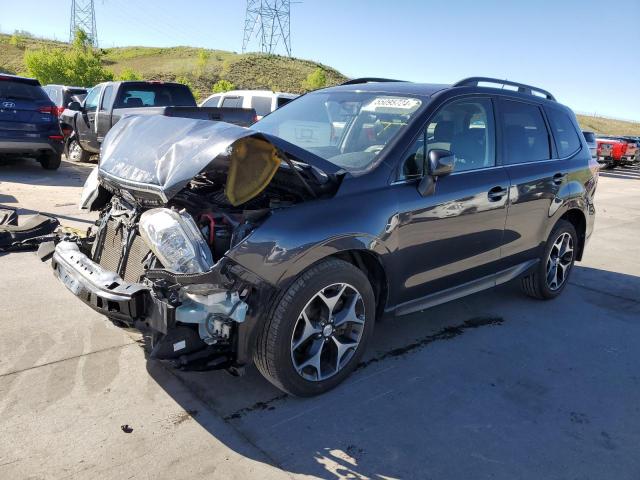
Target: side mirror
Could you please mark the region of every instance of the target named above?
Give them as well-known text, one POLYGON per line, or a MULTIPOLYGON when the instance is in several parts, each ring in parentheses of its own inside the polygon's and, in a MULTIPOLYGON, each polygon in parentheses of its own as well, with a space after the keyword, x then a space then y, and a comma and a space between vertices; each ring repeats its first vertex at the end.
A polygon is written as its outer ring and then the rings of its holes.
POLYGON ((72 101, 68 103, 67 108, 74 111, 82 111, 82 106, 79 102, 75 101, 72 101))
POLYGON ((437 178, 451 173, 454 169, 455 156, 449 150, 437 149, 433 149, 429 151, 428 158, 428 164, 424 166, 428 168, 428 170, 419 183, 418 188, 419 193, 423 196, 428 196, 434 194, 437 178))
POLYGON ((453 154, 449 150, 437 149, 433 149, 429 151, 428 158, 428 174, 434 177, 444 176, 452 172, 454 168, 455 159, 453 154))

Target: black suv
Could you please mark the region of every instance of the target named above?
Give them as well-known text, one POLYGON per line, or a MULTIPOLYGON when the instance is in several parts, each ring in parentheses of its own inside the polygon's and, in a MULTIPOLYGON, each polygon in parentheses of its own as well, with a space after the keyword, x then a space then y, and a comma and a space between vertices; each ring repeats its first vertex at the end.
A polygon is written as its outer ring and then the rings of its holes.
POLYGON ((56 114, 58 118, 71 102, 77 102, 81 103, 87 95, 87 89, 83 87, 79 87, 51 84, 49 84, 42 87, 47 94, 56 106, 56 114))
POLYGON ((55 106, 40 85, 39 80, 0 73, 0 156, 28 156, 35 157, 45 169, 53 170, 58 168, 61 162, 61 156, 63 149, 63 138, 57 116, 55 106))
POLYGON ((486 78, 470 78, 449 86, 363 79, 300 96, 247 129, 221 122, 155 116, 122 118, 105 137, 98 172, 89 177, 81 206, 102 212, 96 226, 85 239, 59 242, 53 256, 53 270, 66 286, 91 307, 118 321, 147 323, 153 333, 152 358, 169 360, 182 367, 238 369, 252 360, 271 383, 294 395, 317 395, 337 385, 355 368, 373 332, 376 317, 414 312, 519 278, 526 294, 539 299, 554 299, 566 286, 574 261, 580 260, 594 224, 593 199, 599 171, 571 110, 557 103, 550 93, 531 86, 486 78))

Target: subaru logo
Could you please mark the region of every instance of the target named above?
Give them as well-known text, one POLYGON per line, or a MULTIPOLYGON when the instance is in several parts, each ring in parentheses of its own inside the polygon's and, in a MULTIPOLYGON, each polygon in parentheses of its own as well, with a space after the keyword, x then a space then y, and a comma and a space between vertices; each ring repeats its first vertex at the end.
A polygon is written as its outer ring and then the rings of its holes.
POLYGON ((2 105, 3 108, 11 108, 15 107, 15 103, 13 102, 3 102, 2 105))

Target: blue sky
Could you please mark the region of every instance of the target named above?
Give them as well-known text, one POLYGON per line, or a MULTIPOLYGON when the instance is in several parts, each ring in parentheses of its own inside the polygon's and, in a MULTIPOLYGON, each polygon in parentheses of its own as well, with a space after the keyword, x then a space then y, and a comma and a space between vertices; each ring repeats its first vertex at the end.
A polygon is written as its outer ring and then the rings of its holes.
MULTIPOLYGON (((318 61, 336 68, 348 76, 380 76, 425 82, 450 83, 465 77, 478 75, 505 78, 537 85, 550 91, 561 101, 577 111, 640 120, 640 0, 622 0, 605 2, 566 0, 527 2, 516 0, 507 1, 437 0, 304 0, 291 6, 291 33, 294 56, 318 61)), ((95 0, 99 41, 102 47, 133 45, 160 46, 186 45, 235 51, 241 50, 245 0, 95 0)), ((22 28, 38 35, 65 40, 68 34, 70 0, 0 0, 0 30, 7 32, 22 28)))

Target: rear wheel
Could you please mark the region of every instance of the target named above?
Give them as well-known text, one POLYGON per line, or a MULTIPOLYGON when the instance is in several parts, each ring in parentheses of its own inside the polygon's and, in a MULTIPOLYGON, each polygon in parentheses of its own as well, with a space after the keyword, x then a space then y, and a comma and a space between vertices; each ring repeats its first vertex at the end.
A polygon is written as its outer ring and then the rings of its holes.
POLYGON ((58 169, 61 163, 61 154, 53 153, 47 153, 49 154, 44 154, 38 158, 38 160, 43 168, 47 170, 54 170, 58 169))
POLYGON ((544 251, 536 268, 532 273, 522 279, 522 287, 524 292, 531 297, 541 299, 551 299, 557 297, 566 286, 571 271, 574 263, 578 245, 576 232, 574 227, 569 221, 559 220, 548 238, 544 251))
POLYGON ((78 142, 74 137, 73 139, 69 140, 67 147, 67 155, 69 160, 73 162, 89 162, 91 155, 91 153, 84 150, 82 148, 78 142))
POLYGON ((349 263, 338 259, 330 259, 317 264, 306 271, 283 293, 259 336, 254 356, 257 367, 268 380, 283 391, 298 396, 310 396, 323 393, 335 387, 347 377, 356 366, 372 334, 375 312, 375 299, 371 285, 363 272, 349 263))

